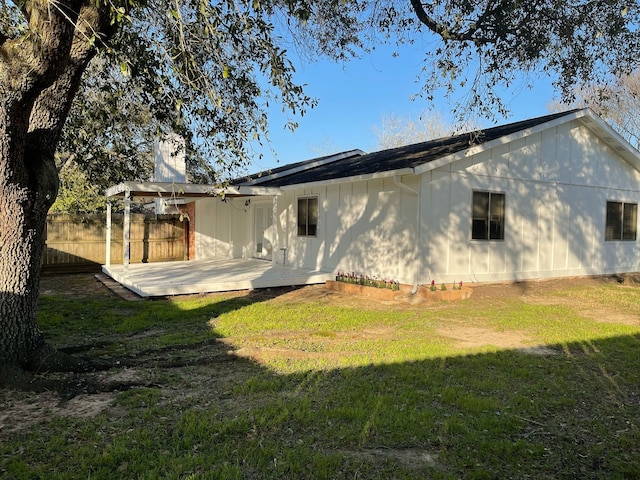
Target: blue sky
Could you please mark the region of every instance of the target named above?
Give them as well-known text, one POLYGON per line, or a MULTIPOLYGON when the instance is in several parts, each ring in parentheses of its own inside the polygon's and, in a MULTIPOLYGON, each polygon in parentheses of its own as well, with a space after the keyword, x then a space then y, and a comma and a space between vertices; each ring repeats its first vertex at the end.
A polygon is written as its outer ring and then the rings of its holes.
MULTIPOLYGON (((372 53, 344 64, 323 60, 312 63, 303 63, 294 59, 297 83, 306 84, 305 92, 319 101, 319 105, 306 113, 304 117, 294 117, 300 127, 293 133, 283 127, 286 121, 279 108, 273 108, 269 116, 271 145, 278 156, 279 164, 268 147, 261 150, 264 156, 261 160, 255 159, 253 169, 259 170, 319 156, 328 153, 358 148, 368 152, 374 150, 376 138, 373 128, 381 125, 383 117, 392 115, 417 119, 431 108, 429 103, 421 97, 411 100, 422 88, 417 78, 423 65, 423 54, 416 46, 405 46, 399 50, 395 47, 381 46, 372 53), (400 56, 393 57, 392 53, 397 50, 400 56)), ((540 78, 533 89, 524 88, 524 82, 520 82, 510 89, 502 92, 503 100, 512 113, 508 118, 498 116, 495 122, 479 119, 481 126, 507 123, 546 114, 554 93, 550 79, 540 78)), ((439 98, 433 107, 445 121, 451 121, 450 114, 453 105, 444 98, 439 98)))

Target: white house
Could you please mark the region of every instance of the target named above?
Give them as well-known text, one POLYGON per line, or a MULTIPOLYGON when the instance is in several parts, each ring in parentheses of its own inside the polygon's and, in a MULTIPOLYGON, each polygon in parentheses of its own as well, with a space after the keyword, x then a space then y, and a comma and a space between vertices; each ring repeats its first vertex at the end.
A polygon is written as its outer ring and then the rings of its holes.
MULTIPOLYGON (((357 150, 297 163, 231 182, 224 196, 213 196, 202 186, 179 186, 185 196, 195 194, 195 260, 260 258, 270 260, 273 267, 282 265, 331 275, 340 270, 395 279, 412 285, 458 281, 475 282, 621 273, 640 270, 637 211, 640 200, 640 153, 588 109, 559 113, 488 129, 369 154, 357 150)), ((163 185, 126 183, 110 189, 108 195, 158 194, 163 185)))

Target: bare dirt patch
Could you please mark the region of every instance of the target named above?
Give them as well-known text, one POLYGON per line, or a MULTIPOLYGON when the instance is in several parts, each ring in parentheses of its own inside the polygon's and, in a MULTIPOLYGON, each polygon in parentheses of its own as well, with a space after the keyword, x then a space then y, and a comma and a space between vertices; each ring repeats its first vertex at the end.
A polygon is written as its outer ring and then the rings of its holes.
POLYGON ((48 421, 54 417, 70 417, 85 418, 99 415, 111 407, 115 399, 116 394, 112 392, 78 396, 68 401, 61 400, 60 395, 55 392, 48 392, 37 394, 27 394, 10 390, 6 391, 0 390, 0 432, 6 433, 27 430, 38 424, 48 421), (17 423, 16 419, 21 419, 17 423))
POLYGON ((356 457, 368 462, 376 462, 382 459, 387 459, 392 460, 400 464, 405 468, 418 471, 426 465, 432 467, 436 466, 438 455, 419 449, 380 449, 364 449, 359 451, 349 450, 341 450, 341 452, 347 456, 356 457))
POLYGON ((528 337, 523 332, 511 331, 498 331, 486 328, 466 326, 447 325, 436 330, 438 334, 456 341, 456 345, 460 348, 469 348, 487 346, 487 345, 503 348, 524 348, 527 344, 528 337))
POLYGON ((58 295, 67 296, 71 298, 88 298, 94 296, 110 296, 115 295, 111 291, 92 274, 67 274, 65 275, 42 275, 40 281, 40 295, 58 295))

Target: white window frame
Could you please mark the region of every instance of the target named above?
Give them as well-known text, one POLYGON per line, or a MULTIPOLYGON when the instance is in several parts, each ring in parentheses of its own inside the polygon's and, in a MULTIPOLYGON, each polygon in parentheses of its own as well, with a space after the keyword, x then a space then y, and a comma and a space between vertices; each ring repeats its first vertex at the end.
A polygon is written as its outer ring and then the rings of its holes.
POLYGON ((506 228, 506 193, 498 191, 478 190, 472 190, 471 207, 471 227, 470 236, 472 241, 504 241, 506 228), (475 204, 474 200, 475 194, 484 194, 488 195, 487 216, 482 218, 476 217, 475 214, 475 204), (492 210, 492 196, 502 196, 502 216, 495 214, 492 210), (473 237, 476 233, 476 228, 474 228, 474 224, 477 220, 487 222, 483 230, 485 231, 485 236, 479 237, 481 236, 473 237), (500 237, 492 237, 492 230, 491 226, 493 222, 500 224, 500 237), (497 217, 497 221, 493 219, 497 217))
POLYGON ((319 214, 319 199, 317 195, 298 196, 296 205, 297 209, 296 214, 297 232, 297 236, 301 238, 317 238, 319 214), (301 202, 306 202, 306 213, 303 225, 301 221, 301 202), (311 223, 312 217, 309 206, 311 200, 315 205, 315 224, 311 223))
POLYGON ((638 222, 638 202, 626 202, 618 200, 607 200, 605 211, 605 241, 619 241, 632 242, 637 240, 638 222), (615 219, 610 218, 610 205, 613 204, 620 206, 619 218, 615 219), (633 207, 633 223, 629 225, 625 224, 627 209, 626 207, 633 207), (619 233, 613 231, 617 225, 619 229, 619 233), (612 223, 615 220, 618 225, 612 223), (628 230, 632 228, 631 232, 628 230), (627 235, 631 233, 634 235, 627 235))

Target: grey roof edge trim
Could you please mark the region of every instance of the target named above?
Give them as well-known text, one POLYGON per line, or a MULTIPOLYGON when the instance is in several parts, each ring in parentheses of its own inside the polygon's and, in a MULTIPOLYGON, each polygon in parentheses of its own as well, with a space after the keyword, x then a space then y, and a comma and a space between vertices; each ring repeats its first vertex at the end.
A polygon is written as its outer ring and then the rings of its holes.
POLYGON ((242 183, 241 185, 251 186, 266 181, 287 176, 303 171, 350 157, 357 155, 359 156, 367 154, 359 148, 346 151, 316 160, 299 166, 272 174, 259 177, 242 183))
POLYGON ((631 144, 619 133, 590 109, 585 109, 587 111, 582 119, 584 126, 593 131, 611 148, 621 156, 628 163, 635 169, 640 172, 640 151, 631 144))
MULTIPOLYGON (((550 128, 554 128, 567 122, 579 119, 587 115, 590 110, 585 108, 580 110, 567 112, 567 114, 549 121, 500 137, 488 142, 472 146, 468 148, 421 165, 415 168, 416 174, 421 174, 441 167, 451 163, 483 152, 504 144, 539 133, 550 128)), ((595 116, 592 112, 589 117, 594 118, 595 116)))
POLYGON ((320 186, 324 186, 351 182, 372 180, 404 175, 411 175, 415 174, 415 169, 408 167, 408 168, 386 171, 348 177, 343 177, 327 180, 288 185, 280 187, 283 191, 320 186))
POLYGON ((168 195, 178 197, 188 196, 205 197, 224 194, 227 195, 251 195, 255 196, 262 195, 279 195, 283 192, 278 188, 270 187, 236 186, 231 186, 224 188, 219 188, 209 184, 196 184, 161 182, 141 182, 127 181, 108 188, 105 192, 107 198, 123 195, 127 192, 138 194, 137 196, 155 197, 159 198, 168 195))

